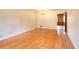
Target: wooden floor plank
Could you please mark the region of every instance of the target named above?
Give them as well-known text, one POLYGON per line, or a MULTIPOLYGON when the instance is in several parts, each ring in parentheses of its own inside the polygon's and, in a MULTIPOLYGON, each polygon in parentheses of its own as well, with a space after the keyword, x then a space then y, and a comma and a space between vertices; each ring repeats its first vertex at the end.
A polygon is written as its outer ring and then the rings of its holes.
POLYGON ((41 48, 45 49, 48 48, 53 49, 51 48, 58 49, 68 49, 72 48, 70 49, 74 48, 73 44, 72 43, 69 39, 67 35, 68 34, 62 35, 58 35, 56 31, 57 30, 51 29, 34 29, 34 30, 20 34, 21 35, 17 35, 15 36, 2 41, 0 41, 0 48, 7 48, 14 49, 12 48, 16 49, 14 48, 19 49, 23 49, 27 48, 30 49, 28 48, 32 49, 30 48, 36 49, 40 49, 38 48, 42 49, 41 48))

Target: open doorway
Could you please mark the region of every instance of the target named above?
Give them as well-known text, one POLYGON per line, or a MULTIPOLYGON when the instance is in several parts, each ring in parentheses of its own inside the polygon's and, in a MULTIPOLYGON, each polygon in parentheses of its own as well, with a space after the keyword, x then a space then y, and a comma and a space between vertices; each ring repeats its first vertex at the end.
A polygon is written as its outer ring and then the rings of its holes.
POLYGON ((57 32, 60 33, 67 33, 67 12, 65 12, 63 13, 57 14, 57 19, 58 17, 57 22, 57 32))

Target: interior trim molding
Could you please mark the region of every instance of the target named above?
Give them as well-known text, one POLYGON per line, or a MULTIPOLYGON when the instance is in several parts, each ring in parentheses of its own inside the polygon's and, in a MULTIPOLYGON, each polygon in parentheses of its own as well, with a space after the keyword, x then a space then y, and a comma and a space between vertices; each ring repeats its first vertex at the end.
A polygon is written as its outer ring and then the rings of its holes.
POLYGON ((0 38, 0 40, 4 40, 11 37, 18 35, 22 33, 27 32, 36 28, 30 28, 21 32, 16 33, 9 36, 3 37, 5 38, 0 38))

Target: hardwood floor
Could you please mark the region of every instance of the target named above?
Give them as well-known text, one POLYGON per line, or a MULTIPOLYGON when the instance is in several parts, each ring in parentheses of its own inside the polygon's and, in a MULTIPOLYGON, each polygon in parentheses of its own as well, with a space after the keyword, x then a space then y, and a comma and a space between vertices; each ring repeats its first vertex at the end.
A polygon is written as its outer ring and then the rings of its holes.
POLYGON ((21 34, 7 39, 2 41, 0 41, 0 48, 8 48, 13 49, 17 48, 15 49, 19 48, 17 49, 21 48, 19 49, 23 48, 21 49, 25 48, 29 48, 27 49, 32 48, 36 49, 35 48, 37 49, 40 48, 41 50, 41 48, 45 49, 48 48, 53 49, 51 48, 60 49, 69 49, 67 48, 71 49, 74 48, 73 44, 72 43, 69 39, 67 35, 66 34, 64 35, 58 35, 56 31, 56 30, 49 29, 51 30, 47 29, 34 29, 34 30, 27 32, 21 34))

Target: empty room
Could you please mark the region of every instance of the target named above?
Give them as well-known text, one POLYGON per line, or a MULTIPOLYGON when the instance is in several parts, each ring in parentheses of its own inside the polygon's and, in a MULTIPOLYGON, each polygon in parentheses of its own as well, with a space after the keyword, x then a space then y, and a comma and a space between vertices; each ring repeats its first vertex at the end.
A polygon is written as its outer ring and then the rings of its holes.
POLYGON ((72 49, 77 48, 78 50, 79 46, 79 36, 78 38, 79 32, 79 10, 77 9, 0 9, 0 48, 3 49, 72 49))

